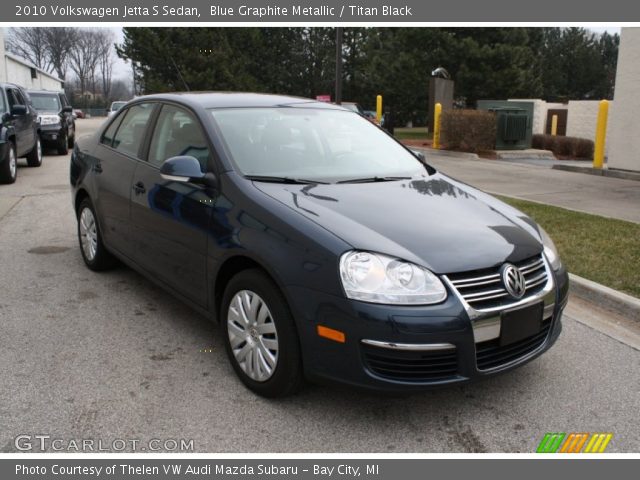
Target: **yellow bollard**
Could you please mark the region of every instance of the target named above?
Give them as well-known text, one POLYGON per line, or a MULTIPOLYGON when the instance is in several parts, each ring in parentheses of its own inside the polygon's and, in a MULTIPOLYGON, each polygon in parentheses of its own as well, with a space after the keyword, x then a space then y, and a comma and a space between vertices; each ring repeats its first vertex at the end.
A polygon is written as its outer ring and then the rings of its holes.
POLYGON ((434 124, 433 139, 432 148, 436 149, 440 149, 440 128, 442 107, 441 103, 436 103, 434 110, 434 124))
POLYGON ((380 124, 382 116, 382 95, 377 95, 376 100, 376 116, 378 124, 380 124))
POLYGON ((551 130, 551 134, 552 136, 556 136, 557 134, 557 127, 558 117, 557 115, 553 115, 552 117, 551 130))
POLYGON ((593 168, 602 169, 604 160, 605 143, 609 103, 607 100, 601 100, 599 104, 599 109, 594 150, 593 168))

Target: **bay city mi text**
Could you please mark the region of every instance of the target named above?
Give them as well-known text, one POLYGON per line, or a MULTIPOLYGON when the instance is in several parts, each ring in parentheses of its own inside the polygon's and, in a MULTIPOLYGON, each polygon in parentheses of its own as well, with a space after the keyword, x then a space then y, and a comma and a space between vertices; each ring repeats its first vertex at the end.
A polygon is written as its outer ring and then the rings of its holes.
MULTIPOLYGON (((340 18, 344 16, 355 17, 373 17, 377 16, 394 17, 408 17, 413 15, 411 7, 386 5, 373 7, 358 5, 344 5, 340 7, 332 7, 324 5, 315 7, 308 7, 297 5, 288 6, 272 5, 256 7, 243 5, 231 7, 215 5, 211 5, 207 12, 209 16, 214 18, 225 17, 250 17, 254 18, 271 17, 335 17, 340 18)), ((68 5, 48 5, 25 4, 15 5, 17 17, 33 17, 49 15, 56 17, 79 17, 108 18, 119 17, 123 18, 142 17, 172 17, 201 18, 201 11, 198 7, 157 5, 149 6, 97 7, 80 7, 68 5)))
POLYGON ((365 467, 343 464, 326 466, 313 464, 309 466, 286 466, 271 464, 246 465, 210 464, 199 465, 183 464, 142 465, 116 464, 106 466, 96 465, 64 465, 54 464, 49 468, 43 465, 32 466, 21 464, 15 464, 15 476, 25 475, 32 476, 38 475, 69 476, 90 475, 96 477, 118 474, 122 476, 135 475, 135 476, 146 475, 158 476, 162 472, 166 475, 226 475, 250 476, 257 475, 296 475, 307 472, 325 477, 345 477, 376 476, 380 474, 379 465, 375 464, 364 465, 365 467))

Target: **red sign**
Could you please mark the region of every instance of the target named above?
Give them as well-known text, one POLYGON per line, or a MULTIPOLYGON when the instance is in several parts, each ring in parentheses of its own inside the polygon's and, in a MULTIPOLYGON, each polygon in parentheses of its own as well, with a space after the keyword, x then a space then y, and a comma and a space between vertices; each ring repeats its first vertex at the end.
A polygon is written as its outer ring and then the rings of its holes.
POLYGON ((323 95, 316 95, 316 100, 322 102, 330 103, 331 101, 331 95, 327 94, 323 95))

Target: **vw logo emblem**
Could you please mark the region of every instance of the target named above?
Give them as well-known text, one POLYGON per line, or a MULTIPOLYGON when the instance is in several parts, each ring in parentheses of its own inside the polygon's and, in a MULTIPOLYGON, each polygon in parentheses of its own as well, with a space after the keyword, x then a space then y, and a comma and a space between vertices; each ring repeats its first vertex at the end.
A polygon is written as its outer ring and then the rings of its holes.
POLYGON ((522 298, 524 296, 526 289, 526 280, 522 272, 515 266, 511 264, 505 264, 502 269, 502 280, 506 290, 513 298, 518 299, 522 298))

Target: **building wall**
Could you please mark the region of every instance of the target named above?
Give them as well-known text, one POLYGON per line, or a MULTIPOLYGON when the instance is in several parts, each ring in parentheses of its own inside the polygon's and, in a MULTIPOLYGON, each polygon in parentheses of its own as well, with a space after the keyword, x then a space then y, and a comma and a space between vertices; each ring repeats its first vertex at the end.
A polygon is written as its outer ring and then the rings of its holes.
POLYGON ((609 112, 608 132, 609 150, 608 167, 627 170, 640 171, 640 32, 640 28, 623 28, 621 32, 621 38, 617 68, 614 99, 617 107, 609 112))
POLYGON ((5 65, 7 81, 14 83, 28 89, 38 89, 58 91, 63 91, 63 85, 61 81, 44 73, 40 70, 36 70, 36 78, 32 79, 32 68, 20 62, 15 60, 9 56, 5 55, 5 65))
POLYGON ((3 61, 5 54, 5 45, 4 32, 4 28, 0 28, 0 82, 6 82, 7 80, 6 63, 7 62, 3 61))
MULTIPOLYGON (((595 137, 600 100, 582 100, 580 101, 569 101, 568 107, 567 136, 583 138, 595 140, 595 137)), ((609 103, 609 112, 612 113, 614 109, 614 101, 609 103)), ((607 139, 605 142, 605 154, 608 150, 607 139)))
POLYGON ((557 103, 549 103, 541 99, 509 99, 509 101, 520 102, 530 102, 534 104, 533 123, 533 127, 532 134, 541 134, 545 133, 546 122, 547 118, 547 113, 549 109, 556 109, 567 108, 567 104, 557 103))
POLYGON ((32 67, 26 60, 22 61, 18 58, 6 53, 5 48, 5 29, 0 27, 0 82, 7 82, 16 84, 28 89, 41 89, 57 91, 62 91, 64 87, 62 82, 54 76, 40 70, 36 69, 36 78, 32 79, 32 67))

